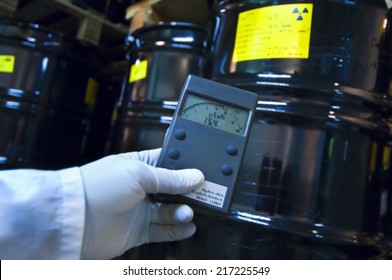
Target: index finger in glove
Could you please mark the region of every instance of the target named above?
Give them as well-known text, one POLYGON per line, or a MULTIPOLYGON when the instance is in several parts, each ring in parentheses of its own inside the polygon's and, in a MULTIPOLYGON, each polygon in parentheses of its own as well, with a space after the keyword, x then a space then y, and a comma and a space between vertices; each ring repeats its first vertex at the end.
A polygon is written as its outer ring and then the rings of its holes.
POLYGON ((156 166, 158 160, 160 155, 161 149, 162 148, 158 148, 156 149, 146 150, 138 152, 132 152, 119 154, 119 156, 120 156, 127 159, 140 161, 152 166, 156 166))

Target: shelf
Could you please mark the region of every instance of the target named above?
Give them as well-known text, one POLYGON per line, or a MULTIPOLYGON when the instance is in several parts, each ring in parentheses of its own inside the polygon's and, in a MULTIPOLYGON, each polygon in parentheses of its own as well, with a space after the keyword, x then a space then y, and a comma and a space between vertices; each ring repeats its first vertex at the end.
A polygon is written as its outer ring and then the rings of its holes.
MULTIPOLYGON (((21 20, 36 23, 56 31, 73 36, 79 39, 95 45, 111 45, 113 41, 122 42, 126 36, 130 28, 130 24, 124 20, 119 23, 115 23, 109 20, 106 15, 95 10, 87 6, 83 7, 76 4, 71 0, 0 0, 0 16, 10 17, 21 20)), ((207 24, 209 12, 207 0, 163 0, 159 1, 154 1, 153 10, 161 21, 178 21, 195 23, 200 24, 207 24)), ((143 1, 135 1, 137 5, 143 5, 143 1)), ((125 7, 124 9, 124 18, 125 16, 125 7)))
MULTIPOLYGON (((117 80, 121 80, 127 66, 126 53, 124 42, 129 30, 131 21, 128 22, 122 19, 121 16, 116 17, 119 23, 112 22, 105 14, 87 6, 78 6, 84 1, 80 1, 79 5, 75 4, 73 0, 0 0, 0 17, 6 17, 37 24, 48 29, 73 37, 99 48, 100 54, 99 58, 103 65, 101 68, 105 76, 112 77, 117 80)), ((207 0, 162 0, 153 6, 155 12, 159 14, 159 18, 163 21, 180 21, 197 23, 201 24, 206 23, 208 17, 207 0)), ((124 19, 126 9, 124 7, 124 19)))
POLYGON ((3 16, 12 17, 17 19, 36 23, 56 31, 76 37, 81 40, 85 41, 94 45, 107 44, 114 40, 123 40, 128 32, 128 27, 124 24, 118 23, 114 23, 106 19, 104 15, 93 10, 80 7, 74 4, 69 0, 28 0, 20 1, 0 0, 0 8, 4 8, 2 11, 3 16))

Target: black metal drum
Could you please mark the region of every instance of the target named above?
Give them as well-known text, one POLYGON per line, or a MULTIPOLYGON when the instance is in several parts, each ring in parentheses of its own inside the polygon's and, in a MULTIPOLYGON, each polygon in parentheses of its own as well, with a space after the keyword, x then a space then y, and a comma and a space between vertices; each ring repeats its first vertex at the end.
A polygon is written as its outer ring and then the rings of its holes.
POLYGON ((206 70, 206 77, 231 84, 256 83, 260 84, 269 83, 284 86, 329 90, 337 89, 366 99, 383 98, 390 95, 390 82, 392 74, 391 55, 391 33, 390 14, 384 0, 375 0, 341 1, 335 0, 305 1, 283 0, 252 1, 222 0, 213 2, 214 28, 212 39, 209 45, 209 58, 206 70))
POLYGON ((119 104, 118 111, 111 147, 113 152, 121 152, 156 148, 162 145, 165 132, 171 120, 182 87, 187 75, 192 74, 201 76, 203 69, 203 56, 205 49, 207 31, 205 27, 189 23, 173 22, 164 22, 140 28, 134 32, 127 38, 128 48, 129 72, 126 74, 119 104))
POLYGON ((389 212, 392 173, 390 160, 391 152, 391 133, 387 119, 380 116, 377 110, 362 103, 338 98, 334 99, 324 99, 313 92, 313 98, 306 99, 274 97, 272 91, 276 93, 277 89, 259 89, 260 96, 258 116, 254 122, 240 181, 233 206, 232 218, 238 219, 334 243, 342 243, 391 248, 389 242, 391 218, 389 212))
MULTIPOLYGON (((357 1, 353 2, 325 0, 317 1, 215 1, 215 32, 211 43, 209 66, 205 68, 210 78, 259 93, 258 115, 253 125, 248 148, 230 219, 242 220, 331 244, 367 248, 369 253, 358 257, 376 257, 373 250, 376 246, 381 257, 391 253, 391 199, 392 175, 390 163, 391 139, 390 121, 391 111, 390 85, 392 80, 391 15, 384 1, 357 1)), ((351 256, 350 252, 345 250, 344 255, 351 256)))
POLYGON ((378 116, 377 111, 363 103, 354 104, 342 99, 324 100, 318 96, 308 100, 291 97, 274 97, 279 89, 264 87, 261 93, 259 86, 260 99, 230 214, 226 217, 196 215, 197 233, 188 240, 165 244, 153 244, 130 250, 123 258, 226 259, 382 259, 392 257, 391 230, 392 217, 390 211, 392 187, 391 153, 392 149, 391 135, 388 123, 378 116))
POLYGON ((91 111, 91 107, 97 88, 96 72, 88 61, 89 49, 78 42, 34 24, 7 20, 0 20, 0 116, 0 158, 1 168, 31 167, 38 168, 59 168, 79 163, 83 153, 85 139, 88 128, 91 111))
POLYGON ((392 147, 391 118, 392 106, 390 86, 392 81, 391 14, 383 0, 352 1, 322 0, 318 1, 262 0, 238 1, 214 1, 212 8, 214 17, 213 32, 207 52, 205 77, 258 93, 259 102, 231 211, 227 217, 196 215, 197 233, 191 239, 170 244, 150 245, 129 251, 125 257, 203 259, 347 259, 392 258, 392 178, 391 153, 392 147))

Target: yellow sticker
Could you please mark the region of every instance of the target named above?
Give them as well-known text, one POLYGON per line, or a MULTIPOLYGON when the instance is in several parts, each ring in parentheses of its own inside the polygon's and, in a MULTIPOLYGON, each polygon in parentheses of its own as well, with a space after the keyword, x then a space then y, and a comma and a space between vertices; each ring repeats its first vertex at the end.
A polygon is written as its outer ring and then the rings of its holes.
POLYGON ((133 65, 131 66, 129 79, 129 83, 136 82, 134 81, 140 80, 146 78, 147 74, 147 68, 148 64, 147 60, 142 60, 144 61, 138 61, 133 65))
POLYGON ((98 81, 93 78, 89 77, 91 78, 88 78, 87 86, 85 96, 85 103, 88 105, 91 110, 93 110, 95 105, 98 91, 99 87, 99 85, 98 81))
POLYGON ((11 73, 13 73, 14 69, 15 61, 15 56, 11 55, 0 55, 0 72, 11 73))
POLYGON ((312 21, 313 4, 286 4, 259 8, 239 13, 233 56, 233 62, 237 62, 260 59, 281 58, 308 58, 309 54, 310 40, 312 21))
POLYGON ((384 147, 383 158, 383 166, 389 166, 391 153, 391 148, 389 147, 384 147))

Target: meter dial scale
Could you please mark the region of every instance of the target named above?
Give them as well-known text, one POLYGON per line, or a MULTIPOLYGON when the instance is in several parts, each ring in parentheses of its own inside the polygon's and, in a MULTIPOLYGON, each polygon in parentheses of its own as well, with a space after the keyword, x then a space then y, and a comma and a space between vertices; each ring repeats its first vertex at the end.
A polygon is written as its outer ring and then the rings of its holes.
POLYGON ((206 102, 194 103, 198 98, 192 97, 193 100, 188 101, 191 105, 184 107, 181 113, 181 117, 198 123, 206 125, 223 130, 229 132, 241 135, 245 132, 245 130, 248 118, 248 112, 240 109, 229 106, 224 104, 220 104, 213 102, 206 102))

